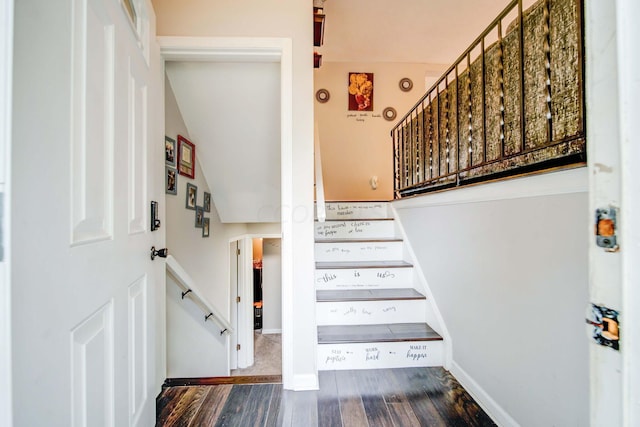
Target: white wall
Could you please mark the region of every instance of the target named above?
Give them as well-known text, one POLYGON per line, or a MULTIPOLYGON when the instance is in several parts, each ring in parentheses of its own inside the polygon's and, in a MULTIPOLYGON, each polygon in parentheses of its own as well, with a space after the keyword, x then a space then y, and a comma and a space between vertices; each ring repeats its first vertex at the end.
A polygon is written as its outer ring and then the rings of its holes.
MULTIPOLYGON (((211 212, 204 215, 210 218, 210 237, 202 238, 202 229, 194 227, 195 211, 185 209, 186 186, 187 182, 198 186, 197 205, 202 205, 204 191, 211 192, 196 158, 195 180, 179 175, 177 185, 178 195, 166 195, 166 216, 163 220, 163 225, 166 229, 166 240, 169 251, 185 269, 205 295, 202 295, 229 320, 230 313, 229 262, 229 239, 233 236, 244 234, 246 230, 245 224, 221 224, 212 199, 211 212)), ((187 358, 177 363, 178 348, 184 350, 184 340, 191 340, 195 346, 199 336, 205 330, 185 332, 185 322, 190 322, 188 313, 180 313, 171 305, 170 300, 178 290, 167 278, 167 336, 168 374, 175 376, 188 376, 180 372, 179 368, 192 365, 193 360, 187 358)), ((165 118, 166 135, 177 140, 177 134, 190 138, 183 121, 168 80, 165 79, 165 118)), ((211 367, 211 376, 227 369, 228 352, 221 346, 215 353, 217 359, 209 360, 210 353, 204 352, 192 354, 200 356, 200 365, 211 367)), ((216 345, 225 345, 222 340, 216 345)), ((197 145, 199 141, 192 141, 197 145)))
POLYGON ((263 276, 263 333, 277 333, 281 332, 282 326, 282 317, 281 302, 282 298, 281 289, 282 278, 281 269, 281 239, 263 239, 263 266, 262 270, 263 276))
MULTIPOLYGON (((312 3, 298 0, 284 0, 276 2, 267 2, 256 0, 239 0, 232 2, 214 2, 207 0, 153 0, 157 18, 158 35, 170 36, 231 37, 267 37, 286 38, 292 41, 291 61, 292 67, 283 71, 286 75, 291 72, 293 77, 291 97, 293 117, 282 125, 292 128, 292 156, 286 160, 291 162, 291 170, 282 178, 285 185, 282 192, 283 226, 283 308, 283 381, 285 388, 304 389, 318 388, 315 354, 317 332, 313 314, 315 310, 315 294, 312 287, 298 286, 292 284, 310 283, 313 277, 314 266, 313 249, 313 126, 312 3)), ((283 163, 283 169, 290 166, 283 163)))
POLYGON ((205 315, 200 307, 188 297, 182 300, 181 295, 182 290, 171 276, 167 274, 167 296, 166 300, 167 320, 167 378, 202 377, 223 376, 230 375, 226 362, 228 334, 221 335, 219 326, 213 322, 204 320, 205 315))
POLYGON ((400 120, 426 91, 425 78, 429 78, 431 83, 440 77, 446 66, 435 64, 383 63, 325 62, 320 68, 315 70, 315 90, 324 89, 330 91, 330 100, 325 103, 315 102, 315 114, 319 129, 322 157, 325 194, 327 200, 391 200, 393 196, 392 142, 389 131, 400 120), (374 73, 374 81, 373 112, 348 111, 348 72, 367 72, 374 73), (405 77, 411 78, 414 88, 407 93, 399 89, 399 80, 405 77), (387 107, 393 107, 397 112, 397 118, 391 122, 382 118, 382 111, 387 107), (374 191, 369 183, 372 176, 378 176, 378 188, 374 191))
POLYGON ((11 125, 11 118, 13 51, 13 0, 2 2, 0 9, 0 62, 0 105, 0 137, 2 141, 0 145, 0 197, 2 197, 0 208, 1 215, 0 222, 3 231, 0 242, 3 252, 0 258, 0 346, 3 350, 0 354, 0 425, 12 425, 12 404, 11 353, 11 303, 9 259, 10 255, 9 243, 10 239, 10 210, 11 206, 10 177, 7 161, 10 157, 11 125))
POLYGON ((589 424, 589 393, 588 342, 584 320, 588 299, 587 239, 589 226, 586 168, 424 196, 394 203, 414 251, 440 309, 452 339, 453 355, 452 371, 469 391, 505 426, 514 421, 523 426, 584 426, 589 424))
POLYGON ((196 152, 222 221, 226 223, 280 222, 280 180, 280 64, 273 62, 201 62, 166 62, 166 71, 185 122, 192 138, 200 142, 197 146, 196 152))

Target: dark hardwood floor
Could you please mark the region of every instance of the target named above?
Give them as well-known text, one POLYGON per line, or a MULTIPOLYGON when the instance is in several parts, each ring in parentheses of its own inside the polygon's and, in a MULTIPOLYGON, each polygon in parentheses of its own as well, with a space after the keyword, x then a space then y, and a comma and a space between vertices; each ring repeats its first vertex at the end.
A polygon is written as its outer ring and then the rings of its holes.
POLYGON ((450 373, 441 368, 406 368, 400 369, 345 371, 320 371, 320 387, 319 391, 299 392, 283 390, 281 384, 229 384, 194 386, 175 386, 165 388, 157 400, 157 426, 243 426, 291 426, 295 427, 386 426, 496 426, 450 373))

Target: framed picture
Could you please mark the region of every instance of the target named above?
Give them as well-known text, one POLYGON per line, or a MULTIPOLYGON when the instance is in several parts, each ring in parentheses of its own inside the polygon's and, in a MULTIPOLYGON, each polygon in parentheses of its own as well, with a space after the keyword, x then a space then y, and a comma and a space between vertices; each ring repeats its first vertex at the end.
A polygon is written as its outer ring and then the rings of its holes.
POLYGON ((202 233, 202 238, 209 237, 210 233, 210 218, 204 218, 203 222, 202 233))
POLYGON ((194 185, 190 183, 186 183, 186 194, 185 207, 188 209, 194 210, 196 209, 197 197, 197 186, 194 185))
POLYGON ((202 206, 196 206, 195 211, 195 227, 197 228, 201 228, 203 227, 204 219, 204 211, 202 206))
POLYGON ((203 208, 205 212, 210 212, 211 210, 211 194, 207 192, 204 192, 203 199, 203 208))
POLYGON ((374 73, 363 73, 349 72, 348 91, 348 107, 349 111, 373 111, 373 83, 374 73))
POLYGON ((165 136, 165 162, 166 164, 175 168, 176 166, 176 141, 168 136, 165 136))
POLYGON ((176 169, 165 165, 165 192, 168 194, 177 195, 177 182, 178 174, 176 169))
POLYGON ((193 179, 195 176, 195 145, 182 136, 178 134, 178 170, 180 174, 188 177, 193 179))

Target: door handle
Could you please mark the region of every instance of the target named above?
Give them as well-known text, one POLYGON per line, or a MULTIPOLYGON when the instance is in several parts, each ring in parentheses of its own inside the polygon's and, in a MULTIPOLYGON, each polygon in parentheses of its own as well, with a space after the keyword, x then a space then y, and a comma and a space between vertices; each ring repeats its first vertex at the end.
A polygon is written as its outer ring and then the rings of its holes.
POLYGON ((168 249, 164 248, 156 250, 155 246, 151 246, 151 260, 153 260, 157 257, 166 258, 168 254, 168 249))

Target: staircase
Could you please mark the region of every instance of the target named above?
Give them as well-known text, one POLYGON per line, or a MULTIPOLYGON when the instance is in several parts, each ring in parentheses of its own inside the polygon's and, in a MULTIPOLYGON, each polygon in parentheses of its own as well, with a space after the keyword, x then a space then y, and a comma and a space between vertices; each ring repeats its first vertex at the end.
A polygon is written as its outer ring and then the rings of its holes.
POLYGON ((417 280, 412 264, 406 261, 408 257, 404 242, 400 238, 389 204, 385 202, 332 202, 326 204, 326 222, 315 224, 316 294, 316 311, 318 330, 318 370, 373 369, 408 367, 443 366, 443 339, 426 322, 431 308, 423 293, 416 289, 417 280))

